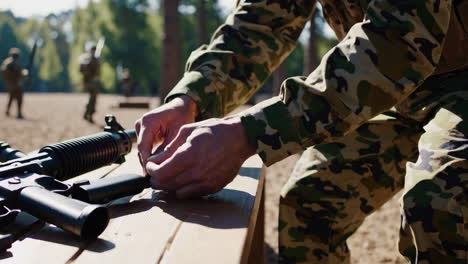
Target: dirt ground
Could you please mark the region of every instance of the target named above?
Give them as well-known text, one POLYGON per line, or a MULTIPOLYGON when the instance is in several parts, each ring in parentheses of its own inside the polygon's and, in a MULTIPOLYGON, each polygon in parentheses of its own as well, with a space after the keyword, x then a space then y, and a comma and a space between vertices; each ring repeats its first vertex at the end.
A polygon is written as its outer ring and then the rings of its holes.
MULTIPOLYGON (((6 94, 0 92, 0 141, 7 141, 13 147, 29 152, 51 143, 99 132, 104 124, 104 114, 113 113, 126 129, 131 129, 135 120, 148 110, 142 109, 120 109, 115 107, 119 101, 123 101, 122 97, 110 95, 101 95, 98 100, 97 112, 94 117, 97 124, 91 124, 83 120, 82 116, 87 99, 87 95, 83 94, 25 94, 24 113, 25 119, 21 120, 16 119, 16 104, 12 108, 12 117, 5 117, 4 112, 7 100, 6 94)), ((399 216, 398 199, 400 195, 397 196, 368 218, 357 232, 349 239, 349 244, 352 254, 352 263, 405 263, 398 253, 396 247, 398 234, 399 216)), ((275 263, 277 259, 277 232, 278 198, 281 187, 288 177, 299 157, 296 155, 267 168, 266 199, 266 238, 268 262, 275 263)), ((158 105, 158 99, 138 98, 134 100, 144 100, 150 102, 152 106, 158 105)))

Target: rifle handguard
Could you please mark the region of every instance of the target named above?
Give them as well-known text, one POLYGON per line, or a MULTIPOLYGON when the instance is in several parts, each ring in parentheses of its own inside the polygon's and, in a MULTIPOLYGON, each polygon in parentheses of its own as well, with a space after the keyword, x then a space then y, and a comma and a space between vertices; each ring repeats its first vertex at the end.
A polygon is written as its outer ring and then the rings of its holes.
POLYGON ((62 180, 66 180, 82 174, 102 167, 114 163, 122 163, 124 160, 124 156, 130 152, 132 147, 132 137, 133 131, 123 132, 115 133, 104 132, 93 135, 66 141, 44 147, 39 150, 39 153, 47 153, 51 158, 45 167, 45 170, 51 173, 57 179, 62 180))

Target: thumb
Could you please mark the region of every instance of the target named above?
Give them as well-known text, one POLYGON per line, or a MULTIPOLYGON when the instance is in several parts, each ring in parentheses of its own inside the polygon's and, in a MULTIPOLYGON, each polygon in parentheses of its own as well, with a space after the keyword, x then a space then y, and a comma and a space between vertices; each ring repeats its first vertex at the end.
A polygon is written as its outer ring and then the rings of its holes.
POLYGON ((172 156, 177 149, 186 142, 187 137, 188 137, 193 129, 185 126, 182 126, 177 135, 172 142, 169 143, 164 149, 164 150, 153 155, 148 158, 148 162, 152 162, 156 164, 160 164, 172 156))

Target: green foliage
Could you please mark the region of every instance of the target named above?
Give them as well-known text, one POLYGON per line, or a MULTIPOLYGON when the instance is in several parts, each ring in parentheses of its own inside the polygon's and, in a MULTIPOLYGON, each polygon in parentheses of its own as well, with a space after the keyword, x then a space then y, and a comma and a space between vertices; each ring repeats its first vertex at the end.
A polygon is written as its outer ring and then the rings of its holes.
MULTIPOLYGON (((107 16, 106 12, 99 12, 99 16, 97 16, 96 6, 97 4, 92 1, 90 1, 87 7, 76 9, 71 19, 71 26, 72 24, 71 33, 70 56, 68 67, 69 77, 70 75, 70 81, 74 91, 83 91, 81 84, 81 75, 79 71, 79 57, 85 50, 85 44, 89 41, 95 41, 99 38, 100 34, 97 26, 100 22, 100 20, 107 16)), ((105 64, 101 72, 107 72, 105 64)), ((104 83, 105 87, 108 87, 109 83, 104 83)))
MULTIPOLYGON (((105 37, 106 41, 102 56, 101 80, 106 92, 117 92, 119 77, 116 68, 123 67, 129 68, 132 76, 138 83, 138 92, 144 94, 155 94, 159 91, 160 66, 163 31, 163 19, 161 10, 156 9, 157 5, 149 6, 149 0, 101 0, 96 2, 92 1, 85 7, 47 16, 43 18, 18 19, 10 11, 0 13, 0 61, 8 57, 8 50, 14 46, 20 48, 22 52, 21 63, 26 66, 32 45, 36 39, 39 45, 31 74, 32 80, 32 87, 27 87, 28 91, 50 91, 59 92, 82 91, 78 59, 81 54, 85 52, 85 44, 91 41, 97 43, 100 37, 105 37)), ((184 61, 189 57, 190 53, 200 45, 199 40, 200 29, 197 8, 202 0, 181 0, 180 13, 180 21, 182 41, 182 57, 184 61)), ((205 8, 207 20, 207 31, 210 36, 224 20, 217 6, 217 0, 205 0, 205 8)), ((297 48, 286 61, 288 76, 302 75, 304 51, 304 46, 300 42, 297 48)), ((321 37, 318 42, 321 56, 336 42, 321 37)), ((0 78, 0 91, 4 89, 0 78)), ((169 32, 173 34, 178 32, 169 32)))
MULTIPOLYGON (((26 62, 24 54, 27 48, 24 44, 18 37, 18 31, 17 33, 18 24, 21 20, 16 19, 11 12, 8 11, 4 12, 0 12, 0 44, 1 42, 0 49, 0 63, 6 58, 8 57, 8 52, 11 47, 15 47, 20 48, 23 54, 21 61, 22 63, 26 62)), ((0 77, 0 91, 5 90, 4 84, 2 79, 0 77)))
MULTIPOLYGON (((181 0, 181 8, 178 9, 182 11, 181 20, 182 32, 184 41, 183 40, 183 46, 182 57, 184 62, 190 56, 191 52, 200 46, 198 37, 200 33, 199 30, 198 23, 197 12, 196 12, 199 0, 181 0)), ((220 11, 217 6, 217 0, 207 1, 205 0, 206 4, 206 15, 208 19, 207 27, 208 35, 211 36, 220 25, 224 22, 220 15, 220 11)), ((207 42, 202 44, 208 44, 207 42)))
POLYGON ((290 76, 298 76, 303 74, 304 60, 304 55, 305 57, 304 50, 304 46, 300 41, 295 49, 286 60, 287 75, 290 76))
POLYGON ((157 39, 157 33, 151 30, 148 30, 149 26, 146 12, 148 5, 147 0, 120 1, 118 0, 109 0, 101 2, 108 11, 108 16, 100 26, 101 30, 106 38, 108 44, 105 55, 105 60, 115 69, 120 65, 125 68, 129 68, 133 77, 145 88, 145 92, 148 93, 150 85, 156 83, 156 79, 159 75, 159 68, 158 57, 155 56, 155 48, 151 43, 157 39), (151 74, 147 71, 151 68, 151 74))
MULTIPOLYGON (((38 76, 41 81, 41 86, 44 91, 69 91, 68 75, 65 70, 68 63, 68 44, 65 40, 65 36, 61 28, 61 22, 63 19, 54 15, 50 15, 43 20, 39 25, 38 36, 32 38, 35 39, 39 38, 42 45, 38 50, 36 56, 36 65, 38 69, 38 76)), ((38 33, 31 32, 31 37, 38 33)))
POLYGON ((73 41, 71 47, 71 57, 68 69, 71 81, 75 87, 81 87, 81 76, 78 70, 79 65, 78 58, 85 50, 85 46, 89 41, 96 43, 101 37, 105 37, 106 41, 102 56, 101 81, 108 92, 118 92, 118 84, 117 67, 128 67, 133 78, 139 82, 140 92, 147 94, 157 88, 159 73, 159 59, 161 23, 161 19, 155 14, 148 12, 148 4, 146 0, 103 0, 97 3, 92 2, 85 8, 76 10, 72 20, 73 41))

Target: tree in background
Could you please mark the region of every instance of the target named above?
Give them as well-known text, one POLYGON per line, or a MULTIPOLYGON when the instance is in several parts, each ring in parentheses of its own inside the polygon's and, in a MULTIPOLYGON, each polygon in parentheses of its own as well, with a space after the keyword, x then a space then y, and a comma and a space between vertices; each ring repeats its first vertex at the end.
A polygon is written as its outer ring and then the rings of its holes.
POLYGON ((38 34, 34 32, 30 33, 31 40, 39 38, 41 46, 38 50, 35 60, 38 71, 39 82, 41 91, 50 92, 61 92, 70 91, 69 79, 67 69, 69 57, 69 45, 62 29, 62 22, 69 18, 65 13, 59 16, 55 15, 48 15, 39 25, 38 34))
POLYGON ((181 0, 179 7, 182 30, 182 34, 181 36, 183 40, 182 47, 182 67, 184 62, 188 59, 192 51, 198 48, 203 44, 208 44, 210 40, 210 37, 220 25, 224 22, 224 18, 221 16, 221 12, 218 8, 217 4, 217 0, 204 1, 203 7, 200 7, 200 0, 181 0), (206 19, 202 18, 206 16, 206 19), (207 14, 203 15, 203 13, 207 14))
POLYGON ((179 0, 165 0, 163 8, 164 12, 164 32, 161 61, 162 65, 161 70, 161 74, 160 97, 163 99, 175 85, 181 77, 181 67, 182 61, 181 50, 181 39, 179 34, 180 30, 179 19, 179 13, 178 9, 179 5, 179 0))
POLYGON ((147 17, 148 3, 146 0, 112 0, 106 1, 106 7, 109 12, 109 18, 102 23, 101 30, 107 41, 106 48, 106 55, 103 61, 109 63, 114 70, 119 66, 129 69, 133 78, 143 87, 148 89, 142 92, 150 93, 149 89, 158 79, 159 66, 157 54, 152 43, 156 38, 154 31, 150 30, 147 17))
POLYGON ((307 40, 305 52, 304 57, 304 75, 308 75, 318 66, 319 62, 319 49, 318 45, 319 35, 317 29, 317 19, 320 19, 318 13, 317 8, 315 8, 311 19, 309 25, 309 36, 307 40))
MULTIPOLYGON (((62 92, 81 91, 81 76, 78 70, 78 58, 85 50, 85 44, 90 41, 97 42, 101 36, 107 39, 102 56, 101 80, 107 92, 117 92, 118 80, 117 68, 126 66, 139 84, 138 93, 146 95, 159 93, 163 96, 175 85, 180 78, 184 68, 184 63, 192 51, 202 44, 207 44, 211 35, 224 21, 216 0, 103 0, 98 1, 89 1, 87 6, 41 18, 18 18, 8 11, 0 12, 0 61, 7 57, 9 48, 13 46, 19 47, 23 54, 21 64, 26 65, 32 44, 36 38, 40 41, 32 73, 32 86, 26 91, 62 92)), ((261 91, 271 93, 273 87, 277 89, 286 76, 300 75, 311 71, 303 60, 308 57, 306 47, 313 47, 299 42, 296 48, 261 91), (272 85, 274 77, 276 84, 272 85)), ((337 41, 323 37, 321 12, 318 12, 316 23, 318 37, 311 38, 317 46, 319 58, 337 41)), ((0 90, 2 81, 0 77, 0 90)))
POLYGON ((102 63, 101 80, 105 88, 105 92, 118 92, 118 83, 117 68, 122 67, 129 68, 132 76, 138 83, 139 93, 150 94, 158 89, 160 46, 160 39, 161 23, 157 15, 152 13, 146 0, 102 0, 97 3, 90 2, 87 7, 75 10, 75 14, 72 19, 72 34, 73 38, 71 50, 71 58, 69 69, 71 80, 74 84, 78 84, 81 77, 77 69, 79 54, 84 52, 86 43, 92 42, 96 43, 101 37, 106 37, 106 42, 101 59, 102 63))
MULTIPOLYGON (((101 35, 99 24, 101 23, 101 20, 110 15, 101 7, 102 3, 95 3, 89 0, 89 4, 84 8, 77 8, 74 10, 74 14, 71 19, 71 29, 69 30, 70 36, 70 58, 68 66, 68 70, 70 78, 70 84, 73 88, 73 91, 83 91, 81 85, 81 75, 79 71, 79 57, 85 50, 86 43, 90 41, 97 41, 101 35)), ((113 69, 109 69, 109 65, 105 63, 101 63, 101 78, 107 80, 114 80, 115 76, 109 73, 113 69)), ((109 87, 113 83, 103 82, 105 87, 109 87)))
MULTIPOLYGON (((20 63, 24 65, 27 60, 25 57, 28 53, 28 49, 26 45, 19 39, 17 30, 18 28, 18 23, 22 23, 22 20, 15 18, 13 14, 10 11, 0 12, 0 61, 2 61, 8 56, 9 48, 14 47, 20 48, 22 54, 20 63)), ((0 77, 0 91, 4 91, 6 90, 3 84, 3 81, 0 77)))
POLYGON ((206 0, 199 0, 198 3, 197 7, 198 25, 199 33, 198 31, 199 39, 199 44, 207 44, 209 41, 208 22, 206 4, 206 0))

